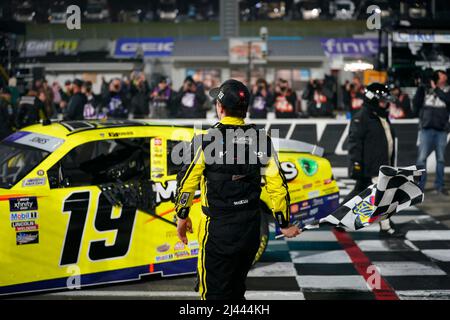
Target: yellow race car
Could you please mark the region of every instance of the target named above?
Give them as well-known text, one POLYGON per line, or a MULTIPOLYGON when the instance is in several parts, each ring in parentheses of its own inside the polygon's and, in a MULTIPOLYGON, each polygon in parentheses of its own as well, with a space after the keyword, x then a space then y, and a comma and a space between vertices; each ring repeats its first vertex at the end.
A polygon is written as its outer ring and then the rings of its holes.
MULTIPOLYGON (((196 132, 193 128, 138 121, 110 121, 106 122, 84 121, 69 121, 42 125, 34 125, 12 134, 0 143, 0 272, 0 295, 49 290, 133 280, 145 275, 158 273, 164 276, 171 276, 195 273, 198 250, 196 226, 199 221, 201 206, 197 197, 190 213, 195 233, 190 235, 187 247, 177 239, 176 220, 173 202, 177 188, 176 175, 181 166, 172 162, 170 155, 175 145, 189 142, 196 132)), ((338 207, 338 187, 332 175, 330 163, 320 156, 323 149, 297 141, 279 139, 277 143, 281 165, 289 185, 292 219, 306 225, 328 214, 338 207)), ((268 224, 271 217, 270 200, 264 189, 261 198, 262 221, 261 246, 255 261, 261 256, 268 242, 268 224)))

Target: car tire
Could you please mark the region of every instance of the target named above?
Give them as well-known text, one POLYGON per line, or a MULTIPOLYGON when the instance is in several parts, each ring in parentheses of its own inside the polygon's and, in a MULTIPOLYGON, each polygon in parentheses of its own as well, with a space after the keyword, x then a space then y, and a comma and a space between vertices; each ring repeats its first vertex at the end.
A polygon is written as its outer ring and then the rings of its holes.
POLYGON ((260 213, 261 222, 260 225, 260 244, 254 260, 253 265, 257 262, 259 261, 266 249, 269 241, 269 216, 266 211, 266 210, 262 209, 260 213))

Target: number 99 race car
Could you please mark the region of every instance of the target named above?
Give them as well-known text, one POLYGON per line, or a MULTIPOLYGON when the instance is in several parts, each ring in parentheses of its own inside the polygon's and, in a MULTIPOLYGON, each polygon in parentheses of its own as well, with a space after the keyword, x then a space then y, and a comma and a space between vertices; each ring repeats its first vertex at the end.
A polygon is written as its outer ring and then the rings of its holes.
MULTIPOLYGON (((0 295, 67 288, 68 280, 78 275, 82 286, 134 280, 151 273, 171 276, 195 273, 198 250, 197 234, 201 207, 198 197, 194 202, 190 215, 195 230, 186 246, 177 239, 174 201, 177 186, 176 174, 182 167, 172 162, 170 155, 175 145, 190 142, 195 133, 193 128, 134 121, 119 121, 99 122, 73 121, 31 126, 12 134, 0 143, 0 277, 0 295)), ((291 216, 302 224, 321 218, 337 208, 339 191, 328 161, 320 156, 320 148, 297 141, 279 139, 278 147, 280 163, 288 182, 291 201, 291 216)), ((261 256, 268 242, 268 223, 271 217, 270 198, 263 187, 261 198, 261 245, 255 261, 261 256)))

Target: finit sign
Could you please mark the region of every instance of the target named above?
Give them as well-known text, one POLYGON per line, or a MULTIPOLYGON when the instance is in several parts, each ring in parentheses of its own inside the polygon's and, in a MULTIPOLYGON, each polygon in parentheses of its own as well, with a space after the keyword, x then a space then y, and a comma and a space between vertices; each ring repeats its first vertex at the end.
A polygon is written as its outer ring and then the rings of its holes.
POLYGON ((369 56, 374 55, 378 53, 378 39, 362 38, 358 39, 350 38, 322 38, 321 42, 324 53, 328 56, 332 55, 353 56, 369 56))

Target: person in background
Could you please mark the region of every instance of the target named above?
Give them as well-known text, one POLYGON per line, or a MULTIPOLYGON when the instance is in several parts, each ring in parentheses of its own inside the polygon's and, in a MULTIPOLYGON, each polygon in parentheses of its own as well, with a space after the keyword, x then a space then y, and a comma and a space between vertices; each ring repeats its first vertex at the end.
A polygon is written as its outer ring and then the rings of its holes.
POLYGON ((187 76, 183 84, 178 93, 174 95, 174 104, 178 107, 177 116, 179 118, 201 118, 205 116, 205 111, 203 107, 207 100, 203 87, 198 85, 191 76, 187 76))
POLYGON ((42 88, 40 91, 44 93, 45 99, 43 102, 45 106, 46 110, 46 112, 49 118, 53 118, 56 117, 56 109, 54 109, 53 102, 54 97, 52 88, 48 85, 48 81, 44 79, 42 83, 42 88))
MULTIPOLYGON (((345 203, 358 194, 363 191, 373 183, 375 183, 379 173, 380 166, 385 165, 394 165, 395 153, 394 143, 395 139, 395 134, 388 118, 388 109, 389 89, 385 85, 378 83, 372 83, 367 87, 364 99, 363 107, 359 111, 355 112, 351 121, 348 139, 348 151, 350 163, 349 174, 351 179, 355 179, 356 183, 354 188, 342 202, 345 203)), ((388 220, 383 220, 380 224, 380 231, 382 235, 401 235, 388 220)))
POLYGON ((359 77, 355 76, 352 80, 352 82, 347 82, 344 90, 344 104, 348 107, 348 111, 351 116, 362 108, 364 101, 364 88, 359 77))
MULTIPOLYGON (((427 157, 435 150, 436 156, 436 179, 434 185, 434 194, 448 196, 448 192, 445 188, 444 181, 445 157, 445 152, 447 144, 447 138, 449 130, 450 98, 450 90, 447 84, 448 77, 445 71, 439 70, 433 74, 433 79, 430 80, 429 87, 425 84, 419 86, 414 97, 413 102, 414 113, 419 116, 419 140, 417 165, 426 168, 427 157)), ((426 183, 426 175, 423 175, 420 185, 423 191, 426 183)))
POLYGON ((276 85, 275 90, 273 105, 275 112, 277 118, 297 118, 297 96, 294 90, 289 87, 288 81, 283 79, 279 79, 276 85))
POLYGON ((143 73, 134 76, 132 82, 131 91, 132 93, 130 103, 131 111, 133 114, 133 118, 138 119, 143 119, 148 117, 149 113, 149 89, 145 77, 143 73))
POLYGON ((150 97, 151 101, 150 108, 151 109, 150 114, 150 118, 160 118, 164 119, 169 117, 169 114, 173 113, 172 108, 173 110, 172 104, 173 92, 169 85, 166 77, 161 77, 158 82, 157 86, 153 90, 150 97))
POLYGON ((82 87, 82 92, 85 96, 86 98, 86 102, 84 107, 83 114, 84 119, 88 120, 93 119, 97 119, 99 110, 98 112, 99 103, 97 98, 92 91, 92 82, 90 81, 85 81, 82 87))
POLYGON ((31 125, 39 123, 41 119, 44 125, 50 123, 49 117, 46 112, 45 104, 44 104, 46 97, 44 91, 37 92, 33 90, 29 90, 26 96, 20 98, 15 119, 15 127, 18 129, 31 125))
POLYGON ((266 119, 268 110, 273 104, 273 97, 271 93, 268 89, 267 83, 264 79, 260 78, 256 82, 252 89, 252 94, 250 100, 249 108, 250 118, 255 118, 266 119))
POLYGON ((57 114, 60 114, 61 112, 61 108, 62 98, 64 94, 61 87, 57 81, 54 81, 51 88, 53 93, 53 107, 55 111, 56 109, 57 114))
POLYGON ((11 99, 11 95, 3 84, 0 84, 0 141, 2 140, 12 133, 13 130, 11 120, 10 107, 9 109, 11 99))
POLYGON ((10 102, 12 107, 15 109, 20 98, 20 93, 17 87, 17 78, 13 77, 12 77, 8 80, 8 84, 7 89, 11 95, 11 100, 10 102))
POLYGON ((308 115, 311 117, 333 117, 333 107, 332 102, 333 96, 333 92, 326 87, 323 80, 311 80, 308 84, 302 95, 303 99, 308 101, 307 108, 308 115))
POLYGON ((84 109, 86 102, 86 96, 82 92, 83 81, 79 79, 75 79, 72 84, 72 95, 67 106, 63 112, 63 119, 67 121, 78 120, 84 120, 84 109))
POLYGON ((391 95, 393 99, 389 105, 389 119, 398 119, 411 118, 412 116, 411 103, 408 95, 402 92, 398 86, 394 86, 391 90, 391 95))
POLYGON ((126 104, 126 100, 123 95, 122 86, 121 80, 119 78, 115 78, 110 82, 109 87, 109 92, 106 105, 107 111, 107 117, 110 119, 127 119, 129 111, 126 104))
POLYGON ((66 108, 72 95, 72 83, 70 80, 66 80, 64 84, 64 88, 65 89, 61 90, 61 101, 59 107, 62 114, 63 112, 66 108))

